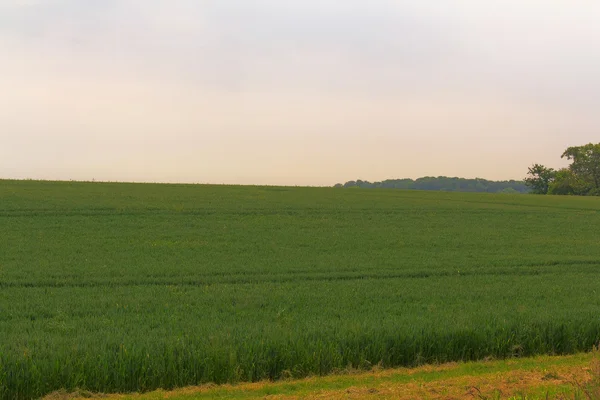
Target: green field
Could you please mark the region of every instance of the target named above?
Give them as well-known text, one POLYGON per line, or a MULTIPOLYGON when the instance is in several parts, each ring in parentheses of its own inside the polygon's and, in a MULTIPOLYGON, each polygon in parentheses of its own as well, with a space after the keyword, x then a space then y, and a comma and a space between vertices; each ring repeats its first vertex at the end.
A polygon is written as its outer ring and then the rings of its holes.
POLYGON ((349 189, 8 181, 0 181, 0 399, 34 398, 61 388, 68 390, 79 388, 96 392, 125 392, 178 387, 206 382, 251 381, 331 373, 344 368, 411 366, 426 363, 541 354, 561 354, 589 350, 600 340, 600 198, 589 198, 349 189))

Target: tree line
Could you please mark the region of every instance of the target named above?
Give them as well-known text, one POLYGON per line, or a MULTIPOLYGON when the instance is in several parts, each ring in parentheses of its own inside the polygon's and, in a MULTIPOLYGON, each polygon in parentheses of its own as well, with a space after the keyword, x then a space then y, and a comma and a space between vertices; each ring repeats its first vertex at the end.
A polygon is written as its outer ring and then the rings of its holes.
POLYGON ((563 195, 600 196, 600 143, 596 144, 589 143, 589 145, 570 147, 564 151, 561 157, 572 162, 568 167, 556 170, 537 163, 529 168, 525 183, 530 188, 533 193, 540 194, 563 195))
POLYGON ((339 187, 350 188, 354 187, 363 188, 383 188, 413 190, 451 191, 458 192, 477 192, 500 193, 527 193, 531 190, 524 182, 512 180, 506 181, 492 181, 480 178, 470 179, 440 176, 438 177, 423 177, 415 180, 411 179, 390 179, 379 182, 372 182, 360 180, 353 181, 349 181, 344 184, 339 183, 334 186, 339 187))

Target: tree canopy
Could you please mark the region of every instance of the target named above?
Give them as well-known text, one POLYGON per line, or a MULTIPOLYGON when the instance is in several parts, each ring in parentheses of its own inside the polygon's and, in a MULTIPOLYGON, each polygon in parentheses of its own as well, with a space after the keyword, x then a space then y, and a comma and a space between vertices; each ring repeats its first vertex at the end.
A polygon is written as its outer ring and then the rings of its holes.
POLYGON ((556 172, 553 168, 548 168, 540 164, 535 164, 529 168, 528 172, 528 176, 524 180, 526 184, 531 188, 533 193, 538 194, 547 194, 549 190, 550 186, 554 181, 556 176, 556 172))
POLYGON ((349 181, 344 184, 337 184, 336 187, 342 187, 349 188, 353 187, 366 188, 379 188, 402 189, 445 191, 469 192, 508 193, 526 193, 530 190, 524 182, 511 180, 509 181, 492 181, 480 178, 470 179, 440 176, 438 177, 423 177, 415 180, 411 179, 390 179, 379 182, 372 182, 360 180, 353 181, 349 181))
POLYGON ((571 164, 566 168, 561 169, 557 171, 539 164, 535 164, 529 168, 528 175, 525 179, 525 183, 531 188, 533 193, 542 194, 565 195, 600 195, 600 143, 596 144, 589 143, 585 145, 570 147, 563 153, 561 157, 571 161, 571 164))

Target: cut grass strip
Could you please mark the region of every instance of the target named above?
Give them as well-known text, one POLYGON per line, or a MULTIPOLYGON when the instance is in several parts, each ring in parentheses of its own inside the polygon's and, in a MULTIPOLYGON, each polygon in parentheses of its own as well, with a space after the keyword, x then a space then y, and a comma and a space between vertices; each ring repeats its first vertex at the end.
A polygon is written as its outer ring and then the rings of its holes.
MULTIPOLYGON (((594 358, 594 354, 578 354, 578 355, 554 357, 549 356, 499 361, 456 363, 410 369, 374 370, 368 373, 354 373, 350 371, 341 374, 324 377, 315 377, 294 381, 264 382, 234 385, 208 385, 169 391, 161 390, 143 394, 98 395, 94 396, 116 400, 150 400, 245 399, 352 399, 378 399, 382 398, 411 399, 419 398, 432 399, 473 398, 477 399, 516 398, 522 399, 551 398, 573 398, 577 388, 576 382, 582 383, 591 380, 590 366, 594 358)), ((89 393, 85 393, 83 398, 73 394, 53 393, 44 400, 77 400, 91 397, 89 393)))

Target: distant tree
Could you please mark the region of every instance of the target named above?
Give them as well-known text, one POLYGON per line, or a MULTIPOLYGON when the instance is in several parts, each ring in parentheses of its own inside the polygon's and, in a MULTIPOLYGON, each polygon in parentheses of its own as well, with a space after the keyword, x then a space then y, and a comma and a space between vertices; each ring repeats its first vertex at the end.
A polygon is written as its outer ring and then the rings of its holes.
POLYGON ((480 178, 472 179, 438 176, 440 177, 423 177, 415 180, 409 179, 390 179, 379 182, 370 182, 361 180, 349 181, 342 185, 337 183, 336 187, 342 186, 346 188, 381 188, 411 190, 458 191, 461 192, 484 192, 495 193, 500 192, 509 187, 519 193, 527 193, 531 190, 523 181, 490 181, 480 178))
POLYGON ((586 194, 600 195, 600 144, 594 144, 590 143, 584 146, 570 147, 562 154, 562 158, 572 160, 572 164, 568 168, 578 180, 587 183, 588 189, 586 194))
POLYGON ((370 183, 372 182, 364 181, 359 179, 359 180, 356 181, 356 186, 363 188, 372 188, 376 186, 377 185, 370 183))
POLYGON ((554 169, 546 167, 540 164, 535 164, 528 169, 528 176, 524 180, 527 185, 532 189, 532 193, 539 194, 547 194, 549 190, 550 185, 554 180, 556 173, 554 169))

